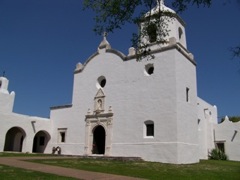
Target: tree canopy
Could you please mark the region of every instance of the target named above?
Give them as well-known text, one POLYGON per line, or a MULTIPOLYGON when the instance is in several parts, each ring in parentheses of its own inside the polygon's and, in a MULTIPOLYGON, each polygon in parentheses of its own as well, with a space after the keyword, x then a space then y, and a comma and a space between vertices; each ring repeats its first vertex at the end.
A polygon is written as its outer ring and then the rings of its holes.
MULTIPOLYGON (((163 3, 163 0, 107 0, 84 0, 84 8, 93 10, 96 14, 95 19, 96 24, 94 30, 96 33, 101 34, 105 31, 108 32, 112 32, 116 29, 121 29, 124 24, 128 22, 129 23, 137 23, 139 19, 141 19, 143 15, 149 11, 159 3, 163 3)), ((171 5, 176 12, 181 12, 185 11, 190 4, 200 6, 205 6, 210 7, 212 0, 173 0, 171 5)))
MULTIPOLYGON (((98 35, 103 34, 103 31, 107 33, 112 32, 117 29, 121 29, 126 23, 130 23, 139 24, 139 23, 145 14, 158 4, 164 3, 164 0, 84 0, 84 9, 89 9, 93 10, 96 14, 95 19, 95 25, 94 30, 98 35)), ((214 0, 170 0, 172 1, 167 1, 169 6, 178 13, 182 13, 188 8, 192 6, 203 7, 210 7, 213 1, 214 0)), ((151 23, 152 22, 149 18, 149 23, 146 29, 142 29, 142 32, 137 34, 133 34, 132 42, 134 47, 136 47, 141 50, 140 53, 146 53, 147 51, 148 45, 139 43, 139 39, 144 36, 149 35, 152 37, 155 35, 150 33, 153 32, 153 27, 151 23)), ((159 21, 160 18, 154 22, 157 26, 159 32, 160 31, 161 36, 158 36, 157 42, 160 43, 164 40, 164 38, 168 33, 166 24, 162 24, 165 22, 159 21)), ((240 57, 240 45, 234 47, 230 49, 234 57, 240 57)), ((160 11, 158 11, 157 17, 171 17, 171 13, 167 15, 160 11)))

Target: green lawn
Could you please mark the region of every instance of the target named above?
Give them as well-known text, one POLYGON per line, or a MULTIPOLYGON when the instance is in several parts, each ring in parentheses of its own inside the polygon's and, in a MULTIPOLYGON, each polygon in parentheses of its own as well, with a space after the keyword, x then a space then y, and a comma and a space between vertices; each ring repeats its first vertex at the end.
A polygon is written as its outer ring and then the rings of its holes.
MULTIPOLYGON (((47 164, 56 166, 60 166, 79 169, 98 172, 108 173, 128 176, 137 177, 156 180, 163 179, 196 179, 219 180, 223 179, 240 180, 240 162, 232 161, 203 160, 200 163, 188 165, 178 165, 158 163, 154 162, 136 161, 127 161, 107 160, 101 159, 79 158, 70 158, 68 159, 54 159, 36 160, 32 160, 35 162, 47 164)), ((3 179, 2 173, 6 175, 5 179, 11 179, 9 177, 22 177, 19 179, 26 179, 25 176, 29 179, 35 178, 31 175, 36 173, 32 171, 18 169, 0 165, 0 178, 3 179)), ((32 154, 24 154, 0 153, 0 157, 21 156, 44 156, 46 155, 32 154)), ((59 179, 57 176, 42 173, 38 173, 42 174, 42 178, 40 175, 37 175, 38 179, 53 179, 56 177, 59 179)), ((67 178, 60 178, 65 179, 67 178)))
POLYGON ((36 160, 36 162, 54 165, 85 170, 91 171, 109 173, 137 177, 149 179, 211 179, 216 179, 218 180, 223 179, 240 180, 240 162, 228 161, 218 161, 210 160, 202 161, 198 164, 186 165, 176 165, 159 163, 139 161, 135 162, 125 162, 113 160, 104 160, 88 159, 80 158, 78 159, 52 160, 36 160))
POLYGON ((0 179, 3 180, 12 180, 16 179, 17 180, 33 180, 31 179, 40 180, 50 180, 48 179, 55 180, 69 180, 74 178, 71 178, 63 177, 59 176, 45 173, 42 173, 34 171, 17 168, 10 167, 8 166, 0 165, 0 179))

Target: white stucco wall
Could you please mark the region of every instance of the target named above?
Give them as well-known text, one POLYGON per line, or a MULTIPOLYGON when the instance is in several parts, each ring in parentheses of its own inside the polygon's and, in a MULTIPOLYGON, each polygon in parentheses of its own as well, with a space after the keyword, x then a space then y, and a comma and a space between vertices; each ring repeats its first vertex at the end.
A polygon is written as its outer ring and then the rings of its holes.
MULTIPOLYGON (((37 117, 32 117, 24 115, 22 115, 14 113, 10 113, 6 114, 0 113, 1 128, 0 135, 0 151, 3 151, 4 149, 6 135, 8 131, 9 130, 14 127, 16 127, 24 131, 25 135, 26 135, 24 139, 22 148, 22 152, 32 152, 33 146, 33 140, 36 133, 40 131, 44 131, 48 132, 51 136, 50 132, 52 131, 51 128, 50 120, 48 119, 41 118, 37 117)), ((51 150, 47 148, 45 150, 46 154, 47 152, 51 152, 51 150)))
POLYGON ((57 147, 57 146, 61 147, 62 153, 65 154, 73 154, 80 155, 84 154, 84 147, 85 131, 84 133, 85 125, 85 113, 80 113, 82 112, 78 107, 72 106, 74 107, 63 108, 52 110, 50 116, 53 123, 53 137, 51 143, 52 143, 52 147, 57 147), (59 131, 63 131, 62 130, 66 132, 65 142, 60 142, 59 131))
POLYGON ((199 97, 197 102, 198 114, 198 128, 199 148, 199 158, 202 159, 208 159, 208 154, 211 150, 211 149, 215 148, 214 141, 214 131, 213 126, 217 124, 218 119, 217 118, 217 107, 210 104, 200 98, 199 97))
MULTIPOLYGON (((13 112, 13 108, 15 96, 14 92, 9 93, 8 88, 9 80, 5 77, 0 77, 0 124, 1 122, 0 131, 0 152, 5 150, 4 149, 5 144, 10 147, 12 151, 17 151, 26 152, 32 152, 33 148, 33 143, 35 135, 40 131, 46 133, 51 140, 52 127, 49 119, 18 114, 13 112), (8 136, 7 135, 10 129, 10 131, 14 130, 12 131, 16 132, 8 136), (22 149, 20 144, 22 136, 24 137, 22 145, 22 149)), ((47 152, 52 152, 48 147, 44 148, 43 146, 38 146, 38 149, 41 151, 47 152)), ((47 140, 45 137, 45 142, 47 140)))
POLYGON ((234 123, 226 119, 225 120, 225 121, 219 124, 215 124, 213 125, 215 138, 215 143, 220 142, 224 143, 225 152, 229 159, 230 160, 240 161, 240 122, 238 122, 234 123))
POLYGON ((179 146, 179 152, 178 158, 181 163, 186 162, 190 162, 194 163, 200 159, 196 156, 191 156, 191 154, 197 154, 199 150, 198 144, 197 123, 197 106, 196 108, 197 101, 197 97, 196 74, 196 67, 194 63, 189 60, 178 51, 175 51, 176 73, 176 78, 177 108, 177 133, 178 137, 177 141, 179 146))
POLYGON ((143 60, 138 62, 134 59, 125 61, 115 52, 109 52, 104 49, 99 51, 99 54, 95 56, 84 65, 84 69, 80 73, 75 73, 73 90, 72 107, 62 108, 56 108, 51 111, 51 118, 53 122, 54 131, 53 144, 57 145, 62 147, 63 153, 83 154, 85 143, 85 116, 90 108, 90 114, 93 114, 94 106, 94 98, 98 92, 97 79, 103 75, 106 79, 106 85, 103 89, 105 97, 105 111, 106 113, 111 105, 113 112, 111 146, 110 155, 117 156, 139 156, 146 160, 176 163, 186 163, 199 162, 195 155, 197 148, 197 135, 196 131, 197 127, 197 114, 196 107, 190 105, 180 96, 185 95, 185 90, 186 86, 191 87, 191 103, 196 103, 196 90, 195 65, 189 60, 174 48, 155 54, 155 58, 150 61, 143 60), (147 137, 144 133, 144 122, 148 120, 154 121, 154 137, 147 137), (58 128, 67 128, 67 133, 66 142, 59 144, 57 140, 58 128), (154 67, 154 71, 152 75, 147 75, 145 71, 145 67, 150 64, 154 67), (187 150, 189 152, 184 156, 181 154, 187 150), (189 128, 185 129, 188 123, 189 128), (181 104, 182 99, 185 103, 181 104), (186 111, 181 113, 177 111, 186 111))

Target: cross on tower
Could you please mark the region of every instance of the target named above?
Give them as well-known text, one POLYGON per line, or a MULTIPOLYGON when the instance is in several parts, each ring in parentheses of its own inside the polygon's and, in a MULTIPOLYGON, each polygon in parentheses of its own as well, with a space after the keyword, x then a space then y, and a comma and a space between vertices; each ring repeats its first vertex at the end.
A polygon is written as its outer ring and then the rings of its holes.
POLYGON ((164 0, 156 0, 157 2, 157 4, 164 5, 164 0))

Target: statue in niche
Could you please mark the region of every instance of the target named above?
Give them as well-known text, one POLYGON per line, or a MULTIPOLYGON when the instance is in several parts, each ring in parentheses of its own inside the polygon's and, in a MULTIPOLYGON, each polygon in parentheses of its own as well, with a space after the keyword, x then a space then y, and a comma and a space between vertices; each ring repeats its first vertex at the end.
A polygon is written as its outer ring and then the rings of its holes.
POLYGON ((94 98, 94 111, 97 115, 98 114, 102 112, 104 112, 104 110, 105 106, 104 108, 105 100, 105 96, 102 89, 99 89, 95 97, 94 98))
POLYGON ((102 100, 100 99, 98 99, 97 104, 97 110, 102 110, 102 100))

